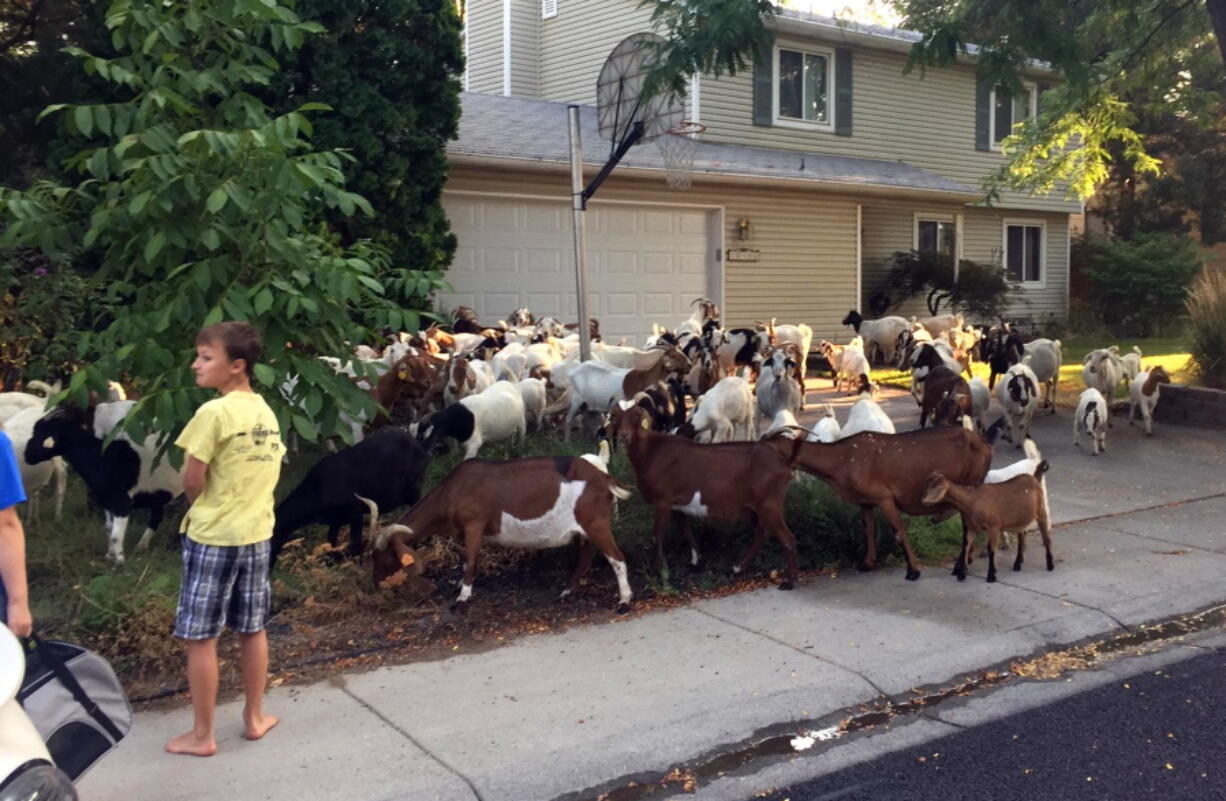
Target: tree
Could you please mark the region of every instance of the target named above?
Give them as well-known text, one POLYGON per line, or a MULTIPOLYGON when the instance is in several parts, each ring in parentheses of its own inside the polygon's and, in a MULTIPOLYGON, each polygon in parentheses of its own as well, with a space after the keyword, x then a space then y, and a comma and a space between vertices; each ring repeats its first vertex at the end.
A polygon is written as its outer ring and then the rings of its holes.
POLYGON ((202 397, 189 368, 194 333, 201 325, 227 318, 249 320, 264 333, 269 361, 256 367, 256 379, 273 405, 284 432, 349 436, 340 413, 373 414, 371 398, 314 356, 315 352, 341 354, 366 335, 360 316, 400 329, 417 322, 383 297, 384 288, 374 276, 386 254, 366 240, 343 247, 321 222, 326 209, 371 212, 368 202, 343 187, 343 152, 311 149, 308 113, 326 110, 316 103, 274 116, 250 90, 268 85, 278 66, 272 53, 291 53, 320 29, 273 0, 239 0, 223 3, 206 0, 115 0, 105 18, 119 56, 107 60, 70 47, 86 72, 128 92, 124 102, 49 106, 71 132, 94 142, 70 161, 82 179, 74 187, 43 181, 24 192, 0 191, 0 214, 7 225, 1 244, 37 246, 42 252, 65 262, 86 253, 99 264, 95 278, 115 308, 114 320, 99 332, 83 332, 77 353, 88 363, 72 377, 67 395, 83 402, 88 389, 104 390, 108 379, 126 375, 136 380, 144 394, 126 422, 132 434, 171 433, 184 424, 202 397), (293 402, 284 401, 279 390, 294 381, 293 402))
POLYGON ((640 8, 652 8, 651 21, 665 40, 656 47, 653 57, 654 64, 641 91, 648 98, 665 92, 684 97, 688 90, 690 77, 695 74, 732 75, 752 67, 755 58, 768 52, 774 39, 766 24, 777 13, 772 0, 641 0, 640 8))
POLYGON ((914 251, 898 251, 891 256, 891 267, 882 286, 874 295, 888 300, 882 304, 881 313, 923 293, 929 314, 935 316, 944 308, 964 314, 972 318, 990 320, 1002 317, 1008 308, 1010 297, 1017 287, 1010 283, 998 266, 980 264, 967 260, 960 260, 955 273, 953 258, 945 254, 914 251))
POLYGON ((895 0, 907 26, 924 36, 913 48, 908 68, 947 64, 965 56, 975 45, 981 77, 991 84, 1019 92, 1023 75, 1035 59, 1047 63, 1060 81, 1042 95, 1037 116, 1020 124, 1004 143, 1007 162, 984 182, 990 197, 1003 188, 1047 192, 1066 181, 1070 192, 1086 199, 1107 179, 1113 159, 1127 164, 1138 174, 1157 174, 1159 166, 1136 128, 1138 116, 1156 108, 1190 119, 1221 118, 1226 85, 1220 78, 1226 51, 1226 0, 1110 0, 1092 3, 1062 0, 895 0), (1208 89, 1189 78, 1210 68, 1217 73, 1216 85, 1208 89))
POLYGON ((441 286, 441 272, 450 263, 456 244, 439 199, 447 174, 445 142, 456 137, 460 113, 458 76, 463 68, 461 24, 454 0, 299 0, 294 8, 301 17, 319 22, 327 31, 308 40, 286 64, 262 95, 279 113, 287 113, 306 100, 325 103, 333 112, 316 118, 313 142, 322 149, 347 148, 355 160, 347 172, 349 187, 367 198, 376 210, 372 217, 355 217, 332 212, 327 218, 346 246, 367 237, 387 248, 392 266, 424 272, 405 285, 388 281, 403 305, 422 308, 428 292, 441 286))

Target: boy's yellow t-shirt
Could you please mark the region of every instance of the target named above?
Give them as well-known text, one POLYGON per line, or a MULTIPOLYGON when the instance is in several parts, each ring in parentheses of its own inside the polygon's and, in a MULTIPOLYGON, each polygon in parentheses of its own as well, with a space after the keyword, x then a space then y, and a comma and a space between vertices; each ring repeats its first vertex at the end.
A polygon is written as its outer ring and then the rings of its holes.
POLYGON ((274 490, 278 481, 283 453, 283 446, 276 417, 264 399, 254 392, 234 391, 201 406, 175 442, 189 455, 208 464, 205 488, 185 515, 180 531, 196 542, 207 545, 238 546, 259 542, 271 537, 274 524, 274 490))

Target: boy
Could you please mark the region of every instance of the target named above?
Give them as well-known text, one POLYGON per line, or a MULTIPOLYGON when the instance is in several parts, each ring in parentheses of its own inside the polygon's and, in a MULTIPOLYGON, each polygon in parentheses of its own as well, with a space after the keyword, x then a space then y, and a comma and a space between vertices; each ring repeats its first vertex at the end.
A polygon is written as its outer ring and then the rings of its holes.
POLYGON ((0 623, 4 623, 19 637, 29 636, 32 631, 32 620, 28 602, 25 563, 25 548, 23 527, 17 514, 16 505, 26 500, 23 483, 10 440, 4 432, 0 429, 0 623))
POLYGON ((259 739, 279 722, 262 711, 267 676, 268 656, 265 626, 270 606, 269 549, 274 520, 274 491, 280 472, 282 446, 276 418, 262 397, 252 391, 250 379, 263 348, 259 334, 247 323, 225 322, 203 328, 196 337, 197 356, 192 365, 198 386, 219 390, 221 396, 202 405, 175 443, 186 452, 184 489, 191 506, 181 526, 184 568, 174 635, 187 643, 188 680, 194 715, 194 729, 166 743, 168 752, 208 757, 215 753, 214 710, 218 688, 217 639, 227 624, 240 635, 241 668, 246 700, 243 715, 246 739, 259 739))

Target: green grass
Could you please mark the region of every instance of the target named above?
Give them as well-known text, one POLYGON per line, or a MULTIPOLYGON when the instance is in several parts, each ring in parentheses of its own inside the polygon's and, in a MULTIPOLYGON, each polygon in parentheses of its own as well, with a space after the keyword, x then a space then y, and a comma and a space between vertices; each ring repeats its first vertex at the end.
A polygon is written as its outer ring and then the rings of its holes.
MULTIPOLYGON (((143 511, 130 519, 125 565, 117 568, 105 560, 106 539, 101 512, 90 505, 80 479, 71 474, 62 521, 53 521, 49 494, 44 496, 42 519, 27 523, 29 573, 34 616, 44 634, 89 642, 107 654, 124 676, 179 670, 182 655, 169 635, 179 586, 181 566, 176 534, 183 504, 173 506, 153 544, 146 552, 134 547, 145 520, 143 511)), ((688 550, 678 532, 670 531, 666 551, 672 571, 657 576, 651 568, 653 514, 637 495, 618 504, 614 532, 631 566, 631 583, 638 597, 667 596, 717 589, 730 581, 730 570, 749 542, 747 525, 737 522, 696 522, 694 528, 705 561, 699 572, 686 568, 688 550)), ((792 482, 787 499, 787 519, 797 539, 801 570, 851 566, 863 553, 863 536, 859 509, 838 499, 824 483, 803 475, 792 482)), ((304 530, 307 547, 286 554, 274 576, 277 608, 296 607, 334 599, 329 615, 354 610, 342 600, 369 591, 369 567, 351 562, 329 568, 302 557, 323 539, 323 527, 304 530)), ((505 578, 482 577, 482 594, 493 594, 526 582, 539 586, 542 598, 556 595, 570 569, 572 555, 567 548, 508 568, 505 578)), ((921 560, 930 563, 956 555, 961 530, 954 520, 936 526, 925 519, 910 520, 910 539, 921 560)), ((531 435, 522 447, 499 444, 483 449, 482 458, 500 459, 536 455, 577 454, 595 450, 590 443, 563 444, 550 434, 531 435)), ((297 455, 284 470, 277 495, 282 498, 323 454, 317 451, 297 455)), ((761 575, 785 567, 782 552, 772 540, 762 550, 750 570, 761 575)), ((460 460, 459 451, 437 456, 428 470, 425 489, 435 486, 460 460)), ((900 562, 889 526, 878 518, 879 552, 883 562, 900 562)), ((632 488, 633 476, 625 453, 616 451, 610 472, 632 488)), ((597 564, 590 580, 612 586, 612 579, 597 564)), ((391 600, 389 614, 405 615, 391 600)), ((446 572, 440 593, 449 595, 446 572)), ((354 620, 355 635, 363 628, 354 620)))
MULTIPOLYGON (((1121 355, 1130 352, 1133 346, 1139 347, 1143 353, 1142 364, 1145 369, 1159 365, 1164 366, 1175 383, 1194 383, 1196 379, 1185 337, 1160 337, 1133 339, 1114 339, 1108 336, 1071 335, 1061 339, 1063 359, 1057 390, 1057 401, 1060 406, 1073 407, 1085 386, 1082 377, 1083 358, 1092 350, 1118 344, 1121 355)), ((874 370, 874 380, 903 389, 910 388, 910 372, 893 369, 874 370)), ((977 362, 972 367, 973 374, 987 382, 990 372, 986 364, 977 362)), ((1116 399, 1127 399, 1127 391, 1121 383, 1116 392, 1116 399)))

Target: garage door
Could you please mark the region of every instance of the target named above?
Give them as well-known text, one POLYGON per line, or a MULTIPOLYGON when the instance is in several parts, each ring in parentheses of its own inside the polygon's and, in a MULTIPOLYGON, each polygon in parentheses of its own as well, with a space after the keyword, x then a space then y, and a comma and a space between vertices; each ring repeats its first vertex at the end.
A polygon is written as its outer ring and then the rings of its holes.
MULTIPOLYGON (((605 341, 615 343, 624 337, 629 343, 641 345, 655 321, 673 327, 690 314, 690 302, 700 295, 719 299, 713 238, 717 223, 713 210, 593 203, 587 212, 589 314, 599 319, 605 341)), ((439 295, 438 306, 445 310, 461 304, 473 307, 484 322, 504 319, 516 308, 528 306, 537 316, 554 315, 568 323, 577 320, 571 216, 568 203, 479 196, 445 195, 443 202, 458 240, 456 257, 446 276, 454 291, 439 295)))

